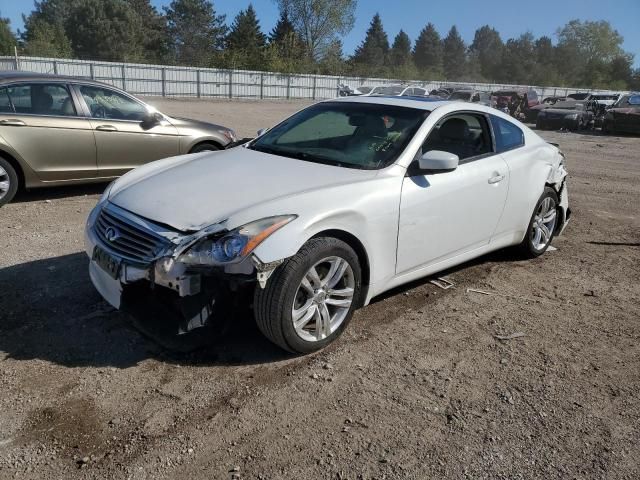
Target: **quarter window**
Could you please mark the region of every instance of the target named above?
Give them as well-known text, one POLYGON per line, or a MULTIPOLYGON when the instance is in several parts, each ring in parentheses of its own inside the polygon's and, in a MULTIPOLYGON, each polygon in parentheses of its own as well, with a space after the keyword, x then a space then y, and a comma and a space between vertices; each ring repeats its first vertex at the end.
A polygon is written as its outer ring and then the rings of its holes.
POLYGON ((66 86, 59 84, 34 83, 11 86, 7 88, 7 93, 15 109, 15 113, 23 114, 62 116, 76 116, 76 111, 74 103, 66 86))
POLYGON ((133 100, 127 96, 106 88, 85 85, 80 87, 80 91, 91 113, 91 117, 108 119, 121 120, 142 121, 149 114, 144 105, 133 100))
POLYGON ((491 115, 491 121, 494 133, 498 153, 510 150, 524 145, 524 134, 522 130, 510 121, 491 115))

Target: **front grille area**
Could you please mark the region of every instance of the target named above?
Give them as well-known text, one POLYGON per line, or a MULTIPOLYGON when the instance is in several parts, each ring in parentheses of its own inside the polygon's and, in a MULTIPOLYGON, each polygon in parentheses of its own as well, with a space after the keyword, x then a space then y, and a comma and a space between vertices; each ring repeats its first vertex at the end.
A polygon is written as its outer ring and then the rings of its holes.
POLYGON ((170 241, 147 229, 121 214, 104 206, 100 212, 93 228, 102 246, 125 259, 142 264, 148 264, 165 248, 170 245, 170 241))

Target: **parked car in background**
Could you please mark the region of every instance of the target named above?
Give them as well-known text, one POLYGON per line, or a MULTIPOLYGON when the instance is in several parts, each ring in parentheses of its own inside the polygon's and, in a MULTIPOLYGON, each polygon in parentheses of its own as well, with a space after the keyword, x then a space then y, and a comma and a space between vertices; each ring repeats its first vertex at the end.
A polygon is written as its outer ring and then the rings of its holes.
POLYGON ((547 97, 539 104, 529 108, 526 117, 526 122, 531 123, 536 123, 538 115, 541 110, 545 110, 552 107, 554 105, 559 101, 563 101, 567 98, 556 96, 547 97))
POLYGON ((430 90, 429 95, 442 98, 443 99, 448 99, 455 89, 456 88, 450 87, 439 87, 441 88, 430 90))
POLYGON ((466 101, 464 102, 476 103, 488 106, 492 105, 491 104, 491 94, 488 92, 471 89, 460 89, 452 92, 448 99, 449 100, 466 101))
POLYGON ((587 102, 583 101, 566 100, 557 102, 549 108, 539 111, 536 122, 536 128, 541 129, 564 129, 573 131, 586 129, 592 127, 594 115, 587 102))
POLYGON ((491 101, 493 107, 502 111, 520 120, 526 120, 529 110, 540 103, 536 90, 523 88, 524 89, 506 90, 502 90, 496 91, 491 94, 491 101))
POLYGON ((620 94, 601 94, 592 94, 587 97, 588 106, 592 111, 594 115, 594 127, 601 127, 607 110, 609 108, 619 100, 623 96, 620 94))
POLYGON ((546 251, 555 235, 562 233, 570 214, 563 152, 517 121, 485 105, 427 101, 406 97, 358 96, 317 103, 297 113, 249 143, 222 152, 176 157, 142 166, 110 184, 86 221, 85 242, 91 280, 102 296, 115 307, 151 317, 157 309, 171 313, 183 332, 208 324, 222 328, 225 304, 243 292, 253 296, 253 311, 259 329, 271 341, 290 352, 307 353, 321 349, 343 334, 355 310, 388 290, 507 246, 517 245, 525 257, 537 257, 546 251))
POLYGON ((388 85, 384 86, 379 86, 372 89, 367 95, 374 96, 380 95, 381 96, 423 96, 427 95, 427 90, 421 87, 403 85, 388 85))
POLYGON ((577 93, 573 93, 566 96, 567 100, 574 100, 578 101, 587 100, 587 99, 591 94, 588 92, 575 92, 577 93))
POLYGON ((640 133, 640 93, 631 93, 633 94, 624 95, 606 111, 603 119, 602 130, 605 133, 640 133))
POLYGON ((229 128, 194 120, 168 116, 127 93, 110 85, 83 79, 25 72, 0 72, 0 206, 10 201, 20 187, 29 188, 77 183, 102 182, 115 178, 142 164, 175 155, 221 149, 237 139, 235 133, 229 128))

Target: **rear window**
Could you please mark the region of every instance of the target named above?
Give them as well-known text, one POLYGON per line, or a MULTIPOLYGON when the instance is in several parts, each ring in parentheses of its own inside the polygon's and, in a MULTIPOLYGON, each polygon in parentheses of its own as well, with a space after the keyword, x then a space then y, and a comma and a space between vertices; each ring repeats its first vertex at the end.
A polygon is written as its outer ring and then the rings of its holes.
POLYGON ((34 83, 32 84, 24 84, 11 86, 7 88, 8 95, 12 103, 16 113, 23 114, 61 116, 75 116, 76 112, 74 104, 69 92, 65 85, 57 84, 34 83))
POLYGON ((1 88, 0 91, 0 113, 13 113, 13 109, 8 96, 6 88, 1 88))
POLYGON ((507 120, 491 115, 491 123, 493 128, 496 144, 496 149, 498 153, 504 152, 524 145, 524 133, 518 126, 507 120))

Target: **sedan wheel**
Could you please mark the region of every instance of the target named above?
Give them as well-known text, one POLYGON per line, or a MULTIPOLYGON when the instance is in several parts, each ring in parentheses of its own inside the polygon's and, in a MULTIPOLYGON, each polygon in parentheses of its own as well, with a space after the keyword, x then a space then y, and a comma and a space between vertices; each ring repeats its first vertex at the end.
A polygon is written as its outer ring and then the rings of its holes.
POLYGON ((558 200, 556 192, 551 187, 546 187, 544 192, 537 204, 529 224, 527 234, 520 246, 521 250, 529 257, 535 257, 540 255, 546 251, 552 240, 557 227, 558 209, 558 200))
POLYGON ((262 333, 275 344, 289 351, 299 353, 307 353, 322 349, 338 337, 346 327, 355 309, 360 305, 361 281, 361 272, 358 256, 348 244, 338 239, 329 237, 321 237, 310 240, 293 256, 276 269, 269 279, 265 288, 257 286, 254 301, 254 312, 257 324, 262 333))
POLYGON ((292 311, 292 319, 294 328, 297 334, 303 339, 310 342, 320 341, 328 337, 340 327, 350 310, 353 300, 355 282, 352 268, 347 261, 335 256, 324 259, 312 266, 302 279, 295 295, 292 311))
POLYGON ((17 192, 18 182, 18 178, 16 173, 12 166, 4 159, 0 158, 0 206, 1 206, 11 201, 17 192))

